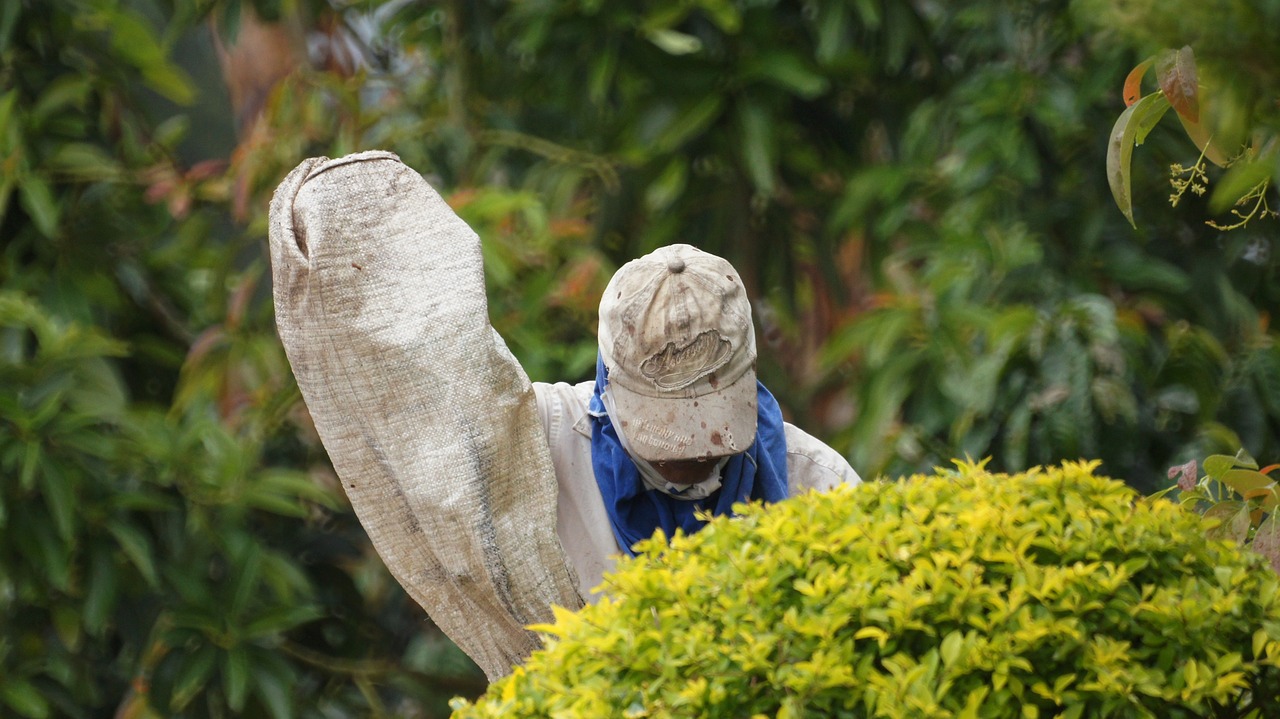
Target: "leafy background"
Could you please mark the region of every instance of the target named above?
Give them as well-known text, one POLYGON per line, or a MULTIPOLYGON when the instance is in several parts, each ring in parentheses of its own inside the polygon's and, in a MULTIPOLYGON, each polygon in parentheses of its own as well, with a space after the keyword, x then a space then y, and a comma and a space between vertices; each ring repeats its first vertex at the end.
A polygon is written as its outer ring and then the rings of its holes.
POLYGON ((792 419, 828 440, 867 478, 923 471, 957 456, 989 457, 996 471, 1085 457, 1144 491, 1167 485, 1165 467, 1216 452, 1280 457, 1280 357, 1270 319, 1277 307, 1274 219, 1224 234, 1204 224, 1213 211, 1203 200, 1167 206, 1169 164, 1194 162, 1196 150, 1175 127, 1157 127, 1133 158, 1135 231, 1112 203, 1104 171, 1107 144, 1127 71, 1158 49, 1189 44, 1261 144, 1276 135, 1280 2, 1233 3, 1207 14, 1193 2, 808 0, 573 1, 19 0, 0 6, 0 611, 0 712, 24 717, 444 716, 449 696, 478 694, 484 681, 387 576, 341 494, 274 336, 265 248, 267 199, 282 176, 304 157, 386 147, 428 176, 484 238, 493 320, 535 380, 582 380, 592 370, 594 310, 605 280, 622 261, 665 243, 685 240, 729 257, 752 286, 764 353, 760 370, 792 419))

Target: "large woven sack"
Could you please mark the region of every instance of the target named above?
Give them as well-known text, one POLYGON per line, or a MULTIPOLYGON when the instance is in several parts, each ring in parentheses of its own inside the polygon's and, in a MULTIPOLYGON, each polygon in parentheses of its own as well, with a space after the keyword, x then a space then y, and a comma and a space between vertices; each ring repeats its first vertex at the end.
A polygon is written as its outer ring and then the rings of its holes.
POLYGON ((277 188, 270 209, 270 241, 278 330, 314 424, 359 518, 389 570, 436 624, 493 679, 505 674, 540 644, 526 625, 551 621, 551 604, 577 609, 583 602, 556 533, 556 479, 529 379, 489 323, 479 239, 422 177, 389 152, 366 152, 334 160, 320 157, 303 162, 277 188))

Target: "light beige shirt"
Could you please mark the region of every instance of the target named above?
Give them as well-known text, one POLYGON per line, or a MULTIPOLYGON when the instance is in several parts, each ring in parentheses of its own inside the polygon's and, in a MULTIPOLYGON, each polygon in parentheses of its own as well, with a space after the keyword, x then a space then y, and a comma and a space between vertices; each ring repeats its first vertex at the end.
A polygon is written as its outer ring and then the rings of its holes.
MULTIPOLYGON (((591 455, 591 426, 587 411, 594 385, 591 380, 573 385, 566 383, 533 383, 539 413, 546 435, 558 483, 557 532, 569 561, 576 571, 580 593, 589 602, 600 596, 592 593, 621 552, 614 536, 594 474, 591 455)), ((842 456, 822 442, 789 423, 784 423, 787 452, 788 489, 793 496, 811 490, 826 491, 841 483, 859 484, 862 480, 842 456)))

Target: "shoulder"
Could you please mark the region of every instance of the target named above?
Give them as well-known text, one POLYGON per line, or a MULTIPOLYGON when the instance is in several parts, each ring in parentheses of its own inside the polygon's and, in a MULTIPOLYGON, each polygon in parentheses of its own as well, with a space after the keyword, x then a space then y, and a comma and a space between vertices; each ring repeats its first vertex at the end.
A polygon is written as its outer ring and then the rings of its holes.
POLYGON ((789 423, 784 423, 787 448, 788 483, 792 494, 798 494, 808 490, 826 491, 842 483, 856 485, 863 481, 843 456, 818 439, 789 423))
POLYGON ((563 382, 552 383, 532 382, 537 402, 539 415, 549 438, 554 437, 566 431, 570 431, 586 417, 587 408, 594 386, 593 381, 586 381, 575 384, 563 382))

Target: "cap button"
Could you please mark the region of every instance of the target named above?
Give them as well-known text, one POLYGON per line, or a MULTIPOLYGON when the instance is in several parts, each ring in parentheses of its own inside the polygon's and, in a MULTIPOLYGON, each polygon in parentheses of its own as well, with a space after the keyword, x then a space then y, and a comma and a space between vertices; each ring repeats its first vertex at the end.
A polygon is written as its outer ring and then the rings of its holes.
POLYGON ((684 260, 678 257, 675 257, 668 260, 667 264, 667 268, 671 273, 676 274, 682 273, 686 266, 684 260))

